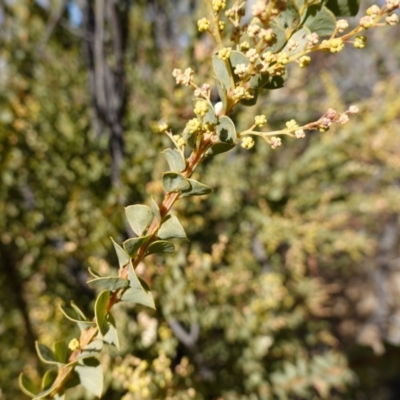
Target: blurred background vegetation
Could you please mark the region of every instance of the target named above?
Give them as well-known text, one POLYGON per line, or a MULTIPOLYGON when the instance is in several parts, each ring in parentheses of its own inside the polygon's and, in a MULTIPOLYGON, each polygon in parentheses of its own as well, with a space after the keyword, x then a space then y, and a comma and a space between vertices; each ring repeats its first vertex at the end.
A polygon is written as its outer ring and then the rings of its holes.
MULTIPOLYGON (((158 309, 116 306, 115 315, 121 336, 122 351, 103 351, 102 363, 106 371, 106 399, 361 399, 400 399, 400 127, 400 31, 398 27, 368 32, 368 47, 361 51, 348 47, 339 56, 317 54, 308 70, 292 68, 285 88, 264 94, 256 107, 240 109, 233 118, 240 127, 248 127, 256 114, 266 113, 270 128, 280 127, 292 117, 303 123, 319 117, 329 106, 341 110, 356 102, 362 112, 348 124, 298 141, 288 140, 276 151, 260 141, 250 152, 239 148, 206 162, 196 174, 215 191, 209 197, 181 201, 175 209, 191 240, 171 256, 149 258, 136 271, 150 284, 158 309)), ((50 345, 55 339, 76 337, 75 327, 62 317, 57 305, 74 301, 91 316, 94 294, 86 284, 88 266, 105 275, 118 264, 109 237, 122 241, 130 235, 122 207, 162 196, 161 174, 166 166, 160 151, 170 143, 151 128, 160 120, 166 120, 177 133, 191 115, 191 92, 174 86, 171 69, 191 66, 198 71, 197 82, 212 82, 208 61, 213 49, 211 41, 196 31, 196 20, 204 16, 202 1, 2 0, 0 8, 0 399, 10 400, 26 399, 18 390, 17 377, 22 370, 36 382, 44 371, 34 352, 34 340, 50 345)), ((84 391, 73 391, 68 399, 91 399, 84 391)))

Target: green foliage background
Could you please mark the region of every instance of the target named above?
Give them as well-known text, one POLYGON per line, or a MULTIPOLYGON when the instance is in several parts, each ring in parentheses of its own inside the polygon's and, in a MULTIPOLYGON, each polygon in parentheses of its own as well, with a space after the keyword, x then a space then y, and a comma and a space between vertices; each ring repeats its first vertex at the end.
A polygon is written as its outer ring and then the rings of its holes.
MULTIPOLYGON (((400 307, 398 281, 400 188, 399 87, 399 28, 369 32, 370 44, 364 52, 348 49, 337 57, 319 55, 307 71, 294 69, 285 88, 272 93, 253 108, 244 108, 235 115, 235 123, 245 128, 257 114, 266 113, 272 129, 293 118, 305 123, 330 107, 342 109, 351 102, 359 103, 361 115, 348 124, 297 142, 286 141, 281 149, 273 150, 260 141, 250 152, 238 148, 206 163, 195 173, 215 191, 210 196, 181 201, 175 209, 190 239, 173 256, 148 258, 136 271, 150 285, 158 310, 118 306, 115 315, 120 332, 121 352, 103 352, 102 363, 106 371, 106 399, 325 399, 395 399, 398 394, 400 364, 398 358, 400 307)), ((36 382, 42 369, 34 350, 34 340, 50 345, 55 339, 76 337, 75 328, 64 319, 57 306, 73 300, 89 314, 95 295, 86 284, 88 266, 105 275, 118 265, 109 236, 121 241, 129 235, 124 219, 123 206, 147 201, 148 195, 162 196, 160 177, 166 163, 159 154, 169 141, 151 130, 155 122, 165 118, 175 130, 182 127, 190 113, 190 92, 176 87, 170 74, 173 68, 191 65, 206 76, 210 67, 202 62, 209 56, 210 44, 204 37, 199 41, 194 21, 202 17, 200 3, 190 10, 166 1, 137 3, 128 10, 129 28, 125 53, 127 104, 123 118, 125 149, 120 188, 110 182, 110 156, 106 129, 97 137, 92 128, 93 113, 80 39, 66 14, 42 49, 41 45, 49 16, 59 5, 55 0, 46 9, 28 0, 23 0, 2 6, 0 45, 0 257, 0 399, 25 399, 17 387, 17 377, 21 369, 36 382)), ((73 392, 68 399, 91 398, 82 391, 73 392)))

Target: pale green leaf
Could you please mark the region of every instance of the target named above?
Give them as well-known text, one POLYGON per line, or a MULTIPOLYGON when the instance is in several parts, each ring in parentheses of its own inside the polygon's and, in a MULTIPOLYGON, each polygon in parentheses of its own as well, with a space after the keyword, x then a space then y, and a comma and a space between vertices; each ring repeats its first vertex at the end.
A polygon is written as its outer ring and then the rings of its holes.
POLYGON ((93 340, 86 346, 73 362, 71 362, 65 366, 64 367, 64 368, 69 367, 77 363, 78 361, 98 355, 101 351, 103 347, 103 343, 102 336, 101 338, 93 340))
POLYGON ((216 55, 212 57, 212 64, 214 72, 216 77, 222 84, 227 91, 231 88, 231 80, 230 75, 231 77, 229 61, 228 63, 222 60, 216 55))
POLYGON ((108 301, 110 297, 110 291, 106 290, 99 294, 96 300, 95 307, 95 311, 96 323, 99 331, 103 337, 105 336, 108 331, 109 327, 106 316, 107 312, 107 307, 108 301))
POLYGON ((178 192, 190 188, 190 185, 186 178, 184 178, 181 174, 173 172, 168 172, 163 174, 163 185, 164 189, 167 193, 170 192, 178 192))
POLYGON ((122 248, 111 238, 111 240, 114 246, 118 259, 119 263, 119 267, 122 268, 127 264, 129 263, 130 258, 122 248))
POLYGON ((132 205, 125 208, 126 215, 129 223, 133 231, 140 237, 143 233, 149 226, 154 218, 154 214, 148 206, 139 204, 137 205, 132 205))
POLYGON ((98 360, 94 358, 87 358, 77 365, 76 364, 75 370, 79 377, 80 383, 91 393, 98 397, 101 397, 103 390, 103 372, 102 367, 98 360))
POLYGON ((170 170, 174 172, 180 172, 185 170, 186 168, 186 164, 180 152, 174 149, 167 149, 162 152, 166 159, 168 163, 170 170))
POLYGON ((59 308, 66 318, 78 324, 80 330, 84 330, 92 326, 95 326, 95 322, 86 320, 83 314, 79 313, 75 308, 71 308, 66 306, 61 306, 60 304, 59 308))
POLYGON ((137 237, 139 238, 133 238, 126 240, 123 244, 124 249, 127 254, 131 257, 134 258, 136 255, 140 247, 146 242, 150 239, 151 235, 147 235, 149 236, 137 237))
POLYGON ((127 287, 130 283, 125 279, 117 277, 101 277, 103 278, 98 278, 88 281, 87 283, 91 286, 99 290, 105 290, 114 291, 127 287))
POLYGON ((191 186, 189 190, 182 192, 181 197, 185 197, 199 195, 204 195, 208 194, 212 192, 211 188, 197 181, 192 179, 188 179, 189 182, 191 186))
POLYGON ((311 31, 309 32, 317 33, 320 37, 327 36, 331 36, 334 31, 336 27, 336 19, 332 11, 326 7, 314 6, 310 6, 307 10, 304 21, 304 25, 311 31))
POLYGON ((188 239, 185 232, 177 217, 169 214, 166 218, 158 231, 157 235, 161 240, 174 239, 188 239))
POLYGON ((153 213, 156 218, 159 222, 161 221, 161 217, 160 212, 158 205, 152 196, 151 199, 150 206, 153 213))
POLYGON ((175 250, 175 246, 171 243, 167 241, 165 241, 159 240, 161 241, 156 241, 154 242, 149 246, 146 254, 148 255, 158 253, 173 253, 175 250))
POLYGON ((38 356, 41 361, 47 364, 60 364, 56 356, 50 348, 43 344, 38 343, 40 342, 35 342, 35 345, 38 356))
POLYGON ((116 323, 114 317, 109 313, 107 317, 107 321, 109 325, 109 328, 107 334, 101 339, 105 342, 109 344, 114 346, 119 349, 119 342, 118 335, 116 327, 116 323))

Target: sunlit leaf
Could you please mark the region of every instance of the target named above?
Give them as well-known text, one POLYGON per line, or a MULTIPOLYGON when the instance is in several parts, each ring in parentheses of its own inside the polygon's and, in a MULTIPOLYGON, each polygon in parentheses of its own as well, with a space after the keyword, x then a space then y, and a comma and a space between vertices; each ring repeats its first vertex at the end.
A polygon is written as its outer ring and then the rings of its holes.
POLYGON ((185 232, 177 217, 169 214, 165 220, 158 231, 157 235, 161 240, 174 239, 188 239, 185 232))
POLYGON ((174 149, 167 149, 162 152, 166 159, 168 163, 170 170, 174 172, 180 172, 185 170, 186 168, 186 164, 180 152, 174 149))
POLYGON ((96 396, 101 397, 103 390, 103 373, 102 366, 96 358, 88 358, 83 360, 78 364, 76 365, 75 370, 79 377, 80 382, 88 391, 96 396))
POLYGON ((109 328, 109 323, 108 325, 106 316, 107 312, 107 307, 108 301, 110 297, 110 291, 106 290, 105 290, 98 295, 95 305, 95 311, 96 323, 99 331, 104 337, 107 333, 109 328))
POLYGON ((99 278, 88 281, 87 283, 91 286, 99 290, 105 290, 114 291, 127 287, 130 283, 125 279, 117 277, 102 277, 104 278, 99 278))
POLYGON ((139 236, 146 230, 152 221, 154 217, 153 213, 149 207, 145 205, 137 204, 139 205, 132 205, 125 208, 125 212, 129 223, 133 231, 139 236))

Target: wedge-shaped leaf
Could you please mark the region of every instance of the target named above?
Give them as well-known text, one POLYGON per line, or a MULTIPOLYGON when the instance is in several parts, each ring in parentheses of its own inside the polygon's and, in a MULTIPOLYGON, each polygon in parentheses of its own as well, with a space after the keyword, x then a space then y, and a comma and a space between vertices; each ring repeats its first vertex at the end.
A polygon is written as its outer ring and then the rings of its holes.
POLYGON ((226 152, 230 150, 236 146, 234 145, 233 145, 225 143, 216 143, 207 151, 206 155, 208 156, 212 156, 226 152))
POLYGON ((161 221, 161 217, 159 208, 156 202, 152 196, 151 199, 150 206, 152 211, 154 215, 158 221, 161 221))
POLYGON ((159 240, 161 241, 156 241, 151 244, 148 248, 146 255, 154 254, 159 253, 173 253, 175 250, 175 246, 171 243, 167 241, 159 240))
POLYGON ((167 193, 170 192, 178 192, 190 188, 190 185, 186 178, 184 178, 181 174, 173 172, 168 172, 163 174, 163 183, 164 189, 167 193))
POLYGON ((354 16, 358 13, 360 2, 360 0, 328 0, 325 5, 333 12, 335 16, 354 16))
POLYGON ((95 311, 96 323, 99 331, 103 337, 106 335, 109 329, 109 325, 107 321, 106 314, 107 316, 107 307, 108 301, 110 297, 110 291, 106 290, 102 292, 101 292, 97 298, 95 304, 95 311))
POLYGON ((40 344, 39 342, 35 342, 35 345, 38 356, 42 362, 46 363, 47 364, 60 364, 56 356, 52 350, 44 344, 40 344))
POLYGON ((107 321, 109 325, 109 328, 107 334, 101 339, 105 342, 116 347, 118 349, 120 348, 119 345, 118 333, 117 332, 115 320, 113 316, 109 313, 107 317, 107 321))
POLYGON ((326 36, 330 36, 334 31, 336 27, 336 19, 332 11, 326 7, 314 6, 309 6, 304 20, 304 24, 311 32, 316 33, 321 37, 326 36))
POLYGON ((296 4, 293 0, 286 0, 285 5, 286 5, 286 9, 280 12, 275 21, 275 22, 289 34, 297 28, 300 23, 300 16, 299 11, 296 4))
POLYGON ((123 244, 124 249, 127 254, 131 257, 134 258, 136 255, 140 247, 146 242, 150 239, 151 235, 147 235, 149 236, 137 237, 139 238, 133 238, 126 240, 123 244))
POLYGON ((155 309, 155 305, 153 297, 146 284, 139 279, 136 274, 133 267, 132 262, 129 268, 128 275, 130 283, 130 287, 125 291, 121 297, 121 301, 129 302, 139 304, 150 307, 155 309))
POLYGON ((38 393, 37 389, 31 379, 22 373, 19 376, 19 386, 22 392, 28 396, 33 397, 38 393))
POLYGON ((56 341, 53 345, 53 351, 56 357, 60 363, 66 363, 68 354, 69 353, 67 344, 66 343, 64 340, 58 340, 60 341, 56 341))
POLYGON ((198 195, 204 195, 208 194, 212 192, 211 188, 197 181, 192 179, 188 179, 189 182, 191 186, 189 190, 182 192, 181 197, 195 196, 198 195))
POLYGON ((161 240, 174 239, 188 239, 185 232, 177 217, 169 214, 166 218, 158 231, 157 235, 161 240))
POLYGON ((170 170, 174 172, 180 172, 185 170, 186 168, 186 164, 181 154, 178 150, 172 149, 167 149, 162 152, 166 159, 168 163, 170 170))
POLYGON ((144 231, 148 228, 154 218, 154 214, 148 206, 138 204, 140 205, 132 205, 125 208, 126 215, 129 223, 133 231, 140 237, 144 231))
POLYGON ((98 273, 91 268, 89 266, 88 270, 89 274, 95 278, 100 277, 99 273, 98 273))
POLYGON ((221 116, 219 119, 219 123, 217 126, 217 135, 220 141, 221 142, 226 143, 231 145, 235 145, 237 142, 236 129, 234 124, 230 118, 226 116, 221 116))
POLYGON ((226 62, 222 60, 216 55, 212 57, 212 64, 214 72, 216 77, 222 84, 227 91, 231 88, 231 78, 230 67, 229 62, 226 62))
POLYGON ((49 369, 51 370, 47 370, 42 379, 41 386, 42 390, 46 390, 50 388, 53 384, 57 376, 57 370, 53 369, 49 369))
POLYGON ((64 368, 69 367, 75 364, 79 361, 84 359, 96 356, 100 353, 103 347, 103 340, 101 339, 95 339, 90 342, 82 351, 73 362, 71 362, 65 366, 64 367, 64 368))
MULTIPOLYGON (((85 316, 80 312, 78 312, 75 308, 71 308, 67 306, 61 306, 60 304, 60 309, 66 318, 78 324, 80 330, 84 330, 89 328, 93 326, 95 326, 95 322, 86 320, 85 316)), ((77 306, 75 306, 78 310, 77 306)), ((73 305, 72 302, 71 305, 73 305)))
POLYGON ((103 390, 103 373, 102 366, 96 358, 88 358, 77 364, 74 371, 78 374, 80 382, 88 391, 98 397, 101 397, 103 390))
POLYGON ((119 263, 119 267, 122 268, 129 263, 130 258, 126 252, 112 239, 114 238, 110 238, 114 246, 118 259, 119 263))
POLYGON ((129 284, 128 280, 122 278, 116 277, 101 277, 103 278, 98 278, 88 281, 87 283, 91 286, 99 290, 105 290, 114 291, 127 287, 129 284))
POLYGON ((307 36, 311 34, 311 32, 307 27, 303 27, 297 31, 291 36, 291 40, 295 41, 299 44, 295 50, 289 52, 288 48, 289 44, 289 42, 288 42, 283 50, 283 52, 289 53, 291 55, 295 55, 295 54, 303 52, 307 46, 308 41, 307 36))
POLYGON ((215 79, 215 81, 217 89, 218 94, 223 106, 223 112, 225 113, 227 109, 227 92, 223 85, 221 81, 217 79, 215 79))

